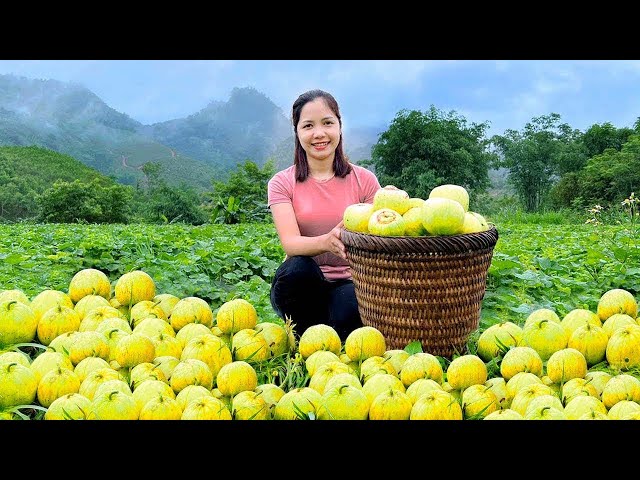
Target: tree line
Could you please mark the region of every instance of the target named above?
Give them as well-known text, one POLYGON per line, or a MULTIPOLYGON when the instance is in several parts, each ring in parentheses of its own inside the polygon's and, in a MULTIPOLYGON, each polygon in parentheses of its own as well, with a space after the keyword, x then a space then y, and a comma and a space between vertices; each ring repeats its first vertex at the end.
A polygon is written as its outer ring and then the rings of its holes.
MULTIPOLYGON (((503 168, 514 200, 527 212, 562 208, 583 209, 596 204, 614 205, 640 190, 640 117, 631 128, 617 128, 610 123, 594 124, 584 132, 572 128, 556 113, 535 117, 520 130, 506 130, 504 134, 487 137, 488 123, 470 123, 455 111, 445 112, 432 106, 428 111, 401 110, 371 149, 371 158, 359 163, 375 172, 382 185, 394 185, 405 190, 413 197, 427 198, 431 189, 439 184, 452 183, 467 187, 473 202, 485 198, 490 185, 489 170, 503 168)), ((226 181, 212 180, 210 191, 200 192, 188 186, 169 186, 162 178, 162 165, 150 162, 143 166, 144 179, 133 186, 88 177, 59 180, 37 195, 27 198, 14 181, 4 181, 0 170, 0 218, 6 220, 30 219, 45 222, 130 223, 168 223, 181 222, 189 224, 267 222, 272 221, 266 205, 267 182, 275 172, 275 160, 269 160, 261 167, 249 159, 233 170, 226 181)), ((21 178, 25 185, 29 178, 21 178)))
POLYGON ((248 160, 233 171, 226 182, 212 181, 212 191, 198 192, 193 187, 182 185, 177 187, 171 186, 161 177, 162 166, 151 161, 143 166, 144 179, 134 186, 116 184, 104 185, 97 179, 87 182, 79 181, 58 181, 36 198, 37 210, 35 220, 54 223, 149 223, 164 224, 177 222, 198 225, 206 223, 224 223, 229 224, 254 222, 263 223, 271 220, 266 204, 266 184, 275 172, 273 161, 267 161, 262 168, 248 160))
POLYGON ((631 128, 617 128, 610 123, 594 124, 584 132, 572 128, 556 113, 535 117, 520 131, 509 129, 502 135, 486 136, 489 123, 468 124, 465 118, 454 111, 444 113, 432 106, 427 112, 403 110, 398 113, 389 128, 379 136, 378 142, 373 146, 371 159, 364 163, 375 169, 382 184, 393 184, 406 190, 413 196, 425 198, 433 187, 447 182, 464 186, 475 199, 486 193, 489 183, 488 171, 493 168, 504 168, 507 172, 507 183, 514 193, 515 199, 527 213, 560 208, 583 209, 594 204, 609 205, 621 202, 632 193, 640 190, 640 117, 631 128))

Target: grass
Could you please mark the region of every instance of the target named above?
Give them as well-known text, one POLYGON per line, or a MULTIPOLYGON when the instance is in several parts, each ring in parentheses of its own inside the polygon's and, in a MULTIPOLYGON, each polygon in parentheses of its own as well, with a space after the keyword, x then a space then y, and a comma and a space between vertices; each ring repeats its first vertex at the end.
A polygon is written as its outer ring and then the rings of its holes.
POLYGON ((512 210, 500 210, 493 215, 489 216, 490 221, 497 224, 507 224, 538 225, 545 226, 554 225, 583 224, 585 221, 585 216, 573 210, 563 209, 563 210, 535 212, 526 212, 520 209, 512 210))

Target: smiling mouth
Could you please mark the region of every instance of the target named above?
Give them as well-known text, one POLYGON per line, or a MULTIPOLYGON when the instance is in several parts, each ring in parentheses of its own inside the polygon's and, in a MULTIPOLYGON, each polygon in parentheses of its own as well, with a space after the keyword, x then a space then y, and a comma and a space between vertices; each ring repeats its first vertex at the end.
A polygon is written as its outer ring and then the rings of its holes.
POLYGON ((323 142, 321 143, 317 143, 311 144, 315 147, 323 147, 327 146, 330 142, 323 142))

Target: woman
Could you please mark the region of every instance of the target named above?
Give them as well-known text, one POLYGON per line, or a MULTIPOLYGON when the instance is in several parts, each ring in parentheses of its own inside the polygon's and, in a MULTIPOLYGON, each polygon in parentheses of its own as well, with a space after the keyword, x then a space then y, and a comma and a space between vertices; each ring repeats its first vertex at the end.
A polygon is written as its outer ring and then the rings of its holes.
POLYGON ((357 165, 350 164, 343 150, 342 123, 338 104, 332 95, 322 90, 312 90, 301 94, 293 104, 292 119, 295 136, 294 164, 274 175, 268 183, 268 202, 279 238, 287 257, 277 270, 271 287, 271 304, 281 319, 291 318, 296 335, 300 336, 309 326, 322 323, 332 326, 344 342, 350 332, 362 325, 359 313, 351 274, 346 257, 345 247, 340 238, 343 214, 346 207, 356 203, 373 203, 373 197, 381 185, 373 172, 357 165))

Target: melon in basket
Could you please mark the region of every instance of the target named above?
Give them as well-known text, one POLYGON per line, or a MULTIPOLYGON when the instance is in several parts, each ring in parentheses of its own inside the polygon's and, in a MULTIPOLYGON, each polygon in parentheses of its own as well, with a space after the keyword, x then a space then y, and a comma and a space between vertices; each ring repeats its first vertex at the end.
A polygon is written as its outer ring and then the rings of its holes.
POLYGON ((461 204, 466 213, 469 209, 469 195, 467 191, 463 186, 452 184, 444 184, 435 187, 431 191, 428 198, 444 198, 454 200, 461 204))
POLYGON ((458 202, 452 199, 435 197, 426 200, 422 208, 422 221, 424 226, 429 233, 435 235, 450 235, 462 233, 466 213, 464 207, 458 202))
POLYGON ((405 222, 403 216, 396 211, 390 208, 382 208, 373 212, 368 223, 368 230, 371 234, 383 236, 403 236, 405 233, 405 222))
POLYGON ((373 213, 373 205, 369 203, 358 203, 347 206, 343 214, 344 227, 352 231, 363 233, 368 233, 368 223, 372 213, 373 213))
MULTIPOLYGON (((417 206, 409 209, 403 216, 405 224, 405 236, 418 236, 427 235, 427 232, 422 222, 422 210, 421 206, 417 206)), ((424 199, 422 202, 424 203, 424 199)))
POLYGON ((460 233, 475 233, 484 231, 488 229, 488 225, 481 215, 474 212, 466 211, 463 225, 460 233))
POLYGON ((373 205, 374 210, 385 208, 393 209, 401 215, 411 208, 410 198, 407 192, 393 185, 386 185, 386 186, 377 190, 374 196, 373 205))

